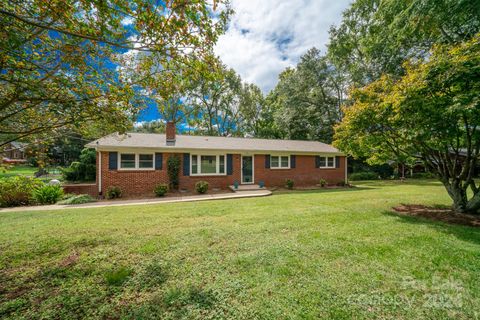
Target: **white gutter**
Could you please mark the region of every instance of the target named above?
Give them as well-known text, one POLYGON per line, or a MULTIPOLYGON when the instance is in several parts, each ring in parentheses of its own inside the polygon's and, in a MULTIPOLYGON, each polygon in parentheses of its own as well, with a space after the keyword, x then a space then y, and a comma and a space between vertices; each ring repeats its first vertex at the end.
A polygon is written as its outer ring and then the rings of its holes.
POLYGON ((98 151, 99 155, 99 161, 98 184, 98 190, 99 194, 101 194, 102 188, 102 174, 101 170, 102 166, 102 156, 101 151, 98 151))

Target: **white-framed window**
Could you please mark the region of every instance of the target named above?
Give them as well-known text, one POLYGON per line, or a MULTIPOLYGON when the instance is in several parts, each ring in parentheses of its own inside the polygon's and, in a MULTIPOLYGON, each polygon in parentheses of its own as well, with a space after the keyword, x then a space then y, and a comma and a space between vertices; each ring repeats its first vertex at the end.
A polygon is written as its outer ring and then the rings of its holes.
POLYGON ((149 170, 154 169, 154 153, 119 153, 119 169, 124 170, 149 170))
POLYGON ((279 156, 271 155, 270 158, 270 168, 275 169, 289 169, 290 167, 290 156, 279 156))
POLYGON ((225 175, 226 169, 226 159, 225 155, 191 154, 190 169, 191 175, 225 175))
POLYGON ((335 168, 335 157, 324 156, 320 156, 319 159, 319 167, 322 168, 335 168))

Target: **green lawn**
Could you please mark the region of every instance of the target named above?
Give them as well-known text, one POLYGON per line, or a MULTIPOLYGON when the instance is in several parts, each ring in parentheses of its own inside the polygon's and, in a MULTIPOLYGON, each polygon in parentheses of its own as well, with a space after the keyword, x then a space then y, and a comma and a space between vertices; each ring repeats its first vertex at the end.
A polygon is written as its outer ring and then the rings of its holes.
POLYGON ((6 170, 5 168, 0 168, 0 178, 5 178, 18 175, 33 176, 34 176, 34 173, 39 169, 34 167, 26 165, 17 165, 13 166, 9 166, 6 170))
POLYGON ((442 185, 432 181, 416 181, 407 183, 393 182, 358 183, 355 189, 283 193, 263 198, 190 203, 86 209, 72 209, 63 211, 0 213, 0 318, 23 319, 49 318, 156 319, 201 319, 220 318, 243 319, 290 319, 299 318, 352 319, 372 318, 409 319, 471 319, 480 317, 480 229, 399 217, 388 213, 391 207, 400 203, 450 204, 442 185))

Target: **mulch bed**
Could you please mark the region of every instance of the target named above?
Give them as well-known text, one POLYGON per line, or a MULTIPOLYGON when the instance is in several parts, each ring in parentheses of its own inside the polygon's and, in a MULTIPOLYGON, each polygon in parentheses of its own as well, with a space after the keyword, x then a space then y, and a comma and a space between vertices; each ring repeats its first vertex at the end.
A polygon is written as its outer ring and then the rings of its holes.
POLYGON ((403 204, 392 209, 398 214, 405 216, 422 217, 431 220, 446 222, 446 223, 464 225, 476 227, 480 227, 480 217, 464 214, 456 213, 450 208, 446 208, 430 207, 422 205, 408 205, 403 204))

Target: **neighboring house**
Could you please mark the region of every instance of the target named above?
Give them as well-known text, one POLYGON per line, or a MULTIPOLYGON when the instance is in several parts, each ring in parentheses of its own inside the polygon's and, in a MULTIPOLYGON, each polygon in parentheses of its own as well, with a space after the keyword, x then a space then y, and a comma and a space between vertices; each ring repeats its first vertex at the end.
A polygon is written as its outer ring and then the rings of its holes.
POLYGON ((223 137, 176 135, 174 123, 168 123, 166 134, 129 133, 124 135, 115 134, 109 135, 92 142, 86 145, 97 150, 97 187, 100 194, 104 194, 110 186, 119 186, 126 195, 152 194, 155 185, 169 182, 167 171, 167 158, 176 154, 181 160, 179 179, 181 189, 193 190, 195 183, 202 180, 209 182, 211 188, 225 189, 237 182, 241 184, 258 184, 262 182, 268 187, 285 185, 285 179, 293 179, 296 186, 313 186, 318 184, 321 179, 325 179, 328 184, 335 184, 346 180, 346 157, 331 145, 313 141, 281 140, 223 137))
POLYGON ((7 143, 3 148, 2 157, 3 162, 12 163, 23 163, 27 162, 25 149, 27 145, 26 143, 18 142, 14 142, 7 143))

